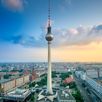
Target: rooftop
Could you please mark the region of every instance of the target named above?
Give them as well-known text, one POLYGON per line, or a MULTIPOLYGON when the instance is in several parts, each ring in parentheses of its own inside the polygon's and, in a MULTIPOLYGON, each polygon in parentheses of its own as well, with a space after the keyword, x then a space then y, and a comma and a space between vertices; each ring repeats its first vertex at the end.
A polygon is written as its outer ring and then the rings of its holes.
MULTIPOLYGON (((15 76, 9 79, 4 79, 0 80, 0 84, 5 83, 11 81, 15 79, 21 78, 23 76, 15 76)), ((26 76, 25 74, 24 76, 26 76)))
POLYGON ((74 100, 72 101, 76 102, 74 98, 69 92, 64 90, 60 90, 59 92, 58 90, 58 94, 59 100, 74 100))
POLYGON ((10 92, 6 94, 4 98, 8 100, 19 100, 17 99, 22 100, 28 97, 31 93, 29 89, 15 89, 15 90, 10 92))

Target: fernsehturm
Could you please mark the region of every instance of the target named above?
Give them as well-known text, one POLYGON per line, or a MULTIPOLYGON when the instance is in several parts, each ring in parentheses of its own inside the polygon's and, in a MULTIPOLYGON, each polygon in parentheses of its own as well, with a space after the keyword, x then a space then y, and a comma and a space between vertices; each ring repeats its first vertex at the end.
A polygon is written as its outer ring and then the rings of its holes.
POLYGON ((46 37, 45 37, 48 42, 48 66, 47 79, 47 90, 49 94, 53 94, 52 87, 52 77, 51 64, 51 41, 53 40, 53 36, 51 32, 51 28, 50 19, 50 7, 49 9, 49 13, 48 20, 48 24, 46 37))

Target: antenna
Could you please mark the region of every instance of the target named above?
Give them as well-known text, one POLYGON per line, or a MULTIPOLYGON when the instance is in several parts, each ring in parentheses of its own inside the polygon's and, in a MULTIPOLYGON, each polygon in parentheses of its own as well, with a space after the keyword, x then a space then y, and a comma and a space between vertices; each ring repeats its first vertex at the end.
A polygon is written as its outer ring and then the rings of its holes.
POLYGON ((51 25, 51 2, 52 1, 48 0, 48 27, 52 26, 51 25))

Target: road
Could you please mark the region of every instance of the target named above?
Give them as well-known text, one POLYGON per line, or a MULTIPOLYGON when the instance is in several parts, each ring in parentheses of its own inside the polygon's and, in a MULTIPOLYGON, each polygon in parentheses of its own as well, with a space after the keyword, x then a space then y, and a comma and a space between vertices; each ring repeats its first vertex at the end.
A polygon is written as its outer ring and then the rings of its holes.
POLYGON ((80 92, 84 99, 84 102, 92 102, 91 98, 89 97, 87 91, 86 92, 85 88, 82 87, 81 82, 82 81, 78 80, 75 76, 74 78, 77 86, 80 91, 80 92))

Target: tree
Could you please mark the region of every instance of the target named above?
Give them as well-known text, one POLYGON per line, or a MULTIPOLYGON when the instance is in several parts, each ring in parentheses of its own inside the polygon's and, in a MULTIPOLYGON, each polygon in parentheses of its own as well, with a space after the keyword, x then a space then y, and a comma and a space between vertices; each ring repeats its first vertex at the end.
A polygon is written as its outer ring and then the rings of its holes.
POLYGON ((58 77, 55 75, 57 74, 54 70, 52 73, 52 78, 58 77))
POLYGON ((36 83, 37 82, 31 82, 33 83, 29 83, 29 87, 35 87, 36 83))
POLYGON ((40 86, 43 86, 47 84, 47 76, 43 78, 38 82, 36 83, 40 86))
POLYGON ((74 94, 72 94, 75 99, 76 99, 76 102, 84 102, 84 101, 81 95, 79 90, 76 89, 76 93, 74 94))
POLYGON ((63 80, 73 74, 70 72, 66 72, 68 73, 62 73, 60 76, 62 79, 63 80))
POLYGON ((7 74, 5 76, 4 74, 4 79, 10 79, 8 78, 12 75, 7 74))
POLYGON ((31 97, 31 102, 34 102, 35 100, 35 98, 33 94, 31 97))

